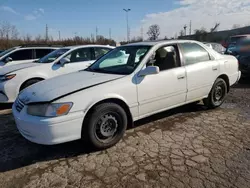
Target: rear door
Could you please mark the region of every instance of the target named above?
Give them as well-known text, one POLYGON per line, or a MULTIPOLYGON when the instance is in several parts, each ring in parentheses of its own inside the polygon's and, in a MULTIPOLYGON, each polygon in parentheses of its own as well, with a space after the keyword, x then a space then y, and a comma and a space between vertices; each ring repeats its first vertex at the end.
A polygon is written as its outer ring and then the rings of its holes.
POLYGON ((38 49, 34 49, 34 55, 35 59, 39 59, 45 56, 55 50, 53 49, 40 48, 38 49))
POLYGON ((187 87, 188 91, 187 96, 187 101, 192 101, 198 99, 198 100, 207 96, 211 90, 212 86, 219 74, 219 62, 214 59, 205 48, 204 48, 200 45, 196 43, 189 42, 187 43, 183 43, 179 44, 182 54, 183 57, 186 70, 187 78, 187 87))

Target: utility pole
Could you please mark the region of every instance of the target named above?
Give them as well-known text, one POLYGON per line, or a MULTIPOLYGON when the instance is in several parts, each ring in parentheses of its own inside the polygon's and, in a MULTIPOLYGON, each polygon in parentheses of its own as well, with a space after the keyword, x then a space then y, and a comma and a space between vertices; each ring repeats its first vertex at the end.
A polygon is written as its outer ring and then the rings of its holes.
POLYGON ((111 35, 111 27, 109 30, 109 38, 111 41, 112 36, 111 35))
POLYGON ((185 24, 183 28, 184 28, 184 32, 186 32, 184 33, 186 37, 186 33, 187 26, 185 24))
POLYGON ((96 27, 96 42, 98 38, 98 27, 96 27))
POLYGON ((77 32, 74 32, 75 38, 75 42, 77 45, 77 32))
POLYGON ((142 42, 144 39, 143 27, 141 27, 141 36, 142 42))
POLYGON ((129 30, 128 15, 128 13, 132 10, 130 9, 122 9, 126 12, 126 16, 127 28, 127 42, 129 42, 130 41, 129 30))
POLYGON ((58 31, 59 37, 59 42, 61 40, 61 36, 60 31, 58 31))
POLYGON ((48 25, 46 23, 46 35, 45 33, 46 43, 48 40, 48 25))
POLYGON ((190 20, 189 33, 190 36, 192 33, 192 21, 190 20))

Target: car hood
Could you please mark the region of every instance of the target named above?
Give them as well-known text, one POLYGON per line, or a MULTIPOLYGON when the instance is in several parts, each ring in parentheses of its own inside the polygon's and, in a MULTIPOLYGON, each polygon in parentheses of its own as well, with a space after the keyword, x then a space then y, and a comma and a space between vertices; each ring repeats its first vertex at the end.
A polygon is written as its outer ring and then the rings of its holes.
POLYGON ((42 64, 36 63, 22 63, 24 64, 19 64, 7 66, 2 68, 0 66, 0 75, 4 75, 15 71, 30 67, 38 66, 42 64))
POLYGON ((55 100, 85 89, 105 83, 111 81, 121 78, 123 75, 106 74, 89 72, 87 71, 81 71, 73 73, 72 73, 55 77, 51 79, 45 80, 36 84, 33 85, 22 91, 19 96, 19 99, 26 104, 44 102, 50 102, 55 100))

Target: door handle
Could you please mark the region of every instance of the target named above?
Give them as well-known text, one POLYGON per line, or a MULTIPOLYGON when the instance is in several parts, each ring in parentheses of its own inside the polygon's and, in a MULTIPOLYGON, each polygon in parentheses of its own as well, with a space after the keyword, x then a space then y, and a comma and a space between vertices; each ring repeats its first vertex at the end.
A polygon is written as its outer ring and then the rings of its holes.
POLYGON ((185 75, 178 75, 177 78, 180 79, 184 79, 185 77, 185 75))
POLYGON ((212 70, 216 71, 214 70, 218 70, 218 67, 217 66, 213 66, 212 69, 212 70))

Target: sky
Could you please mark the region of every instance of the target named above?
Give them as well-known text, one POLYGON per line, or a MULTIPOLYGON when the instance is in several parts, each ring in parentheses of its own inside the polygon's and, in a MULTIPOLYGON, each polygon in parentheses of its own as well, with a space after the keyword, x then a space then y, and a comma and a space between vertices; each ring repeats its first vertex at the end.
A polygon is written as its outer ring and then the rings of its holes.
POLYGON ((21 36, 28 34, 34 36, 40 35, 45 36, 45 25, 48 24, 49 31, 49 35, 55 39, 59 39, 59 30, 62 38, 72 37, 76 35, 87 37, 96 34, 96 26, 98 29, 98 34, 109 38, 109 30, 111 27, 111 34, 114 39, 118 41, 126 40, 126 13, 122 10, 130 8, 129 16, 130 38, 140 36, 143 32, 143 38, 146 40, 148 27, 153 24, 158 24, 160 27, 160 37, 173 37, 178 34, 185 24, 188 26, 187 33, 189 33, 189 24, 191 19, 192 25, 192 32, 196 29, 204 28, 209 29, 213 27, 217 22, 220 23, 219 30, 230 29, 236 24, 240 26, 250 25, 250 0, 128 0, 124 1, 120 0, 60 0, 56 1, 48 0, 0 0, 0 23, 6 21, 16 26, 21 36))

